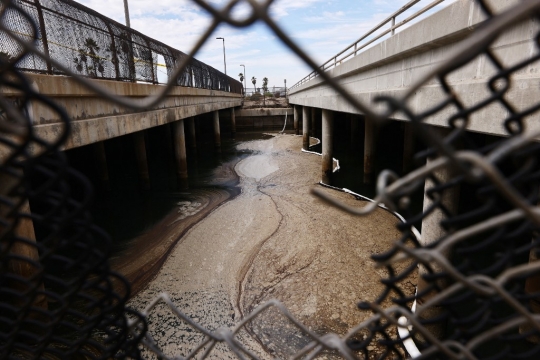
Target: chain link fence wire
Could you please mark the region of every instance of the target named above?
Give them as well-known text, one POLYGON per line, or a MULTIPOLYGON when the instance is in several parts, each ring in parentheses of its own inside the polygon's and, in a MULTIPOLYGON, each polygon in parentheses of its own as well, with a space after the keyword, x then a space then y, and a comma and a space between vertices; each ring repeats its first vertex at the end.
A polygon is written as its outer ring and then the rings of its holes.
MULTIPOLYGON (((408 89, 402 98, 380 96, 373 101, 387 105, 385 113, 376 113, 373 105, 360 102, 314 63, 271 19, 267 13, 273 1, 246 0, 252 11, 243 20, 232 17, 232 10, 241 1, 233 0, 220 9, 202 0, 192 0, 215 17, 213 23, 186 58, 171 65, 170 80, 159 97, 134 103, 110 94, 79 75, 134 74, 127 67, 117 72, 112 61, 102 73, 90 59, 78 72, 75 62, 58 60, 45 49, 36 6, 34 2, 2 0, 0 36, 11 52, 0 57, 0 85, 19 89, 22 95, 15 103, 1 97, 0 148, 2 152, 0 174, 0 355, 7 358, 140 357, 140 350, 159 358, 215 358, 215 348, 225 349, 240 359, 265 357, 243 342, 245 330, 264 345, 252 324, 267 311, 278 311, 309 340, 292 358, 388 359, 408 357, 408 353, 422 359, 537 359, 540 351, 540 263, 538 259, 540 215, 539 202, 540 146, 535 140, 540 133, 526 132, 526 124, 540 110, 540 101, 525 107, 513 104, 510 94, 514 75, 540 61, 540 30, 532 39, 533 51, 514 64, 505 64, 490 47, 496 39, 523 21, 540 22, 540 1, 523 1, 496 15, 486 0, 473 1, 486 15, 486 20, 454 55, 408 89), (428 149, 416 155, 419 167, 403 177, 386 170, 379 175, 375 202, 353 209, 314 188, 313 193, 331 204, 356 215, 368 214, 381 204, 402 214, 406 221, 399 225, 402 235, 386 253, 371 256, 389 275, 381 280, 386 288, 375 301, 358 303, 359 310, 372 312, 372 316, 345 334, 316 334, 301 323, 278 301, 273 300, 257 308, 234 327, 208 330, 188 317, 163 293, 140 314, 125 307, 130 285, 110 271, 106 259, 108 237, 92 224, 87 208, 92 191, 88 181, 68 167, 59 149, 69 134, 70 120, 59 106, 33 90, 21 69, 73 75, 82 84, 127 106, 138 109, 157 103, 189 68, 189 62, 221 22, 243 28, 257 21, 266 23, 282 41, 358 111, 377 124, 387 121, 397 112, 404 114, 428 149), (163 354, 147 330, 146 320, 156 306, 165 306, 204 340, 185 356, 163 354), (495 68, 486 97, 472 104, 452 88, 448 80, 452 73, 480 56, 495 68), (40 101, 61 115, 66 128, 54 143, 47 143, 33 134, 31 118, 24 108, 31 101, 40 101), (466 130, 472 115, 491 105, 504 109, 492 123, 504 125, 508 136, 487 144, 466 130), (410 105, 416 90, 435 78, 443 95, 426 110, 416 113, 410 105), (424 220, 436 214, 441 217, 442 235, 429 242, 414 235, 424 220), (424 123, 435 114, 446 116, 449 132, 443 136, 424 123), (410 209, 410 198, 418 191, 430 199, 420 214, 410 209), (419 275, 416 295, 404 292, 404 281, 417 271, 419 275), (455 209, 445 200, 459 191, 468 201, 455 209), (34 227, 38 241, 29 235, 34 227), (407 346, 412 341, 418 352, 407 346)), ((149 60, 153 56, 138 49, 136 58, 149 60)), ((78 42, 70 57, 81 56, 78 42)), ((131 39, 118 34, 118 38, 132 41, 140 35, 132 33, 131 39)), ((73 2, 55 1, 62 6, 73 2)), ((142 78, 151 79, 141 69, 142 78)))
MULTIPOLYGON (((140 315, 126 308, 125 304, 129 296, 129 284, 120 276, 112 272, 107 261, 109 242, 108 235, 94 225, 88 210, 93 188, 88 180, 68 166, 66 159, 60 148, 70 134, 70 120, 63 109, 33 89, 25 75, 16 67, 15 63, 27 64, 35 55, 27 56, 15 40, 10 44, 17 52, 0 56, 0 86, 19 90, 21 95, 15 102, 0 96, 0 359, 37 358, 139 358, 138 344, 142 334, 136 335, 128 331, 128 314, 144 322, 140 315), (32 127, 33 120, 26 109, 30 102, 40 102, 61 117, 64 127, 55 142, 49 143, 36 136, 32 127)), ((38 39, 39 30, 33 18, 24 8, 9 2, 2 2, 1 23, 10 26, 11 19, 19 19, 25 26, 25 35, 19 37, 20 41, 28 41, 27 37, 38 39)), ((44 63, 47 59, 39 59, 36 63, 44 63)))

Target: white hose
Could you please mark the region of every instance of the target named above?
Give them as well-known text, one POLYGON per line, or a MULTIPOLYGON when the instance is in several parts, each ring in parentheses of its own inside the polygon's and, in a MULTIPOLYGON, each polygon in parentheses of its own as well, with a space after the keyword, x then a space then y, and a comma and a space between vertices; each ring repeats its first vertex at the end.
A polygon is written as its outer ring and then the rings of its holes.
POLYGON ((283 128, 281 132, 282 133, 284 133, 287 123, 287 121, 288 109, 286 108, 285 123, 283 128))

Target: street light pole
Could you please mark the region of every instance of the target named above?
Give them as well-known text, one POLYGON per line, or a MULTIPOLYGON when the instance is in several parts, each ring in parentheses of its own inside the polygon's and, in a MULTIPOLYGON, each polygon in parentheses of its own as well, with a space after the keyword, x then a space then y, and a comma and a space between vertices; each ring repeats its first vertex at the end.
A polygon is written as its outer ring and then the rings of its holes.
POLYGON ((124 4, 125 16, 126 25, 129 29, 130 27, 130 20, 128 4, 128 0, 124 0, 124 4))
POLYGON ((224 62, 225 76, 227 73, 226 67, 226 63, 225 46, 225 39, 222 37, 218 37, 215 39, 222 39, 223 43, 223 50, 224 58, 224 62))
POLYGON ((245 65, 241 64, 240 67, 241 65, 244 69, 244 98, 246 95, 247 90, 246 85, 246 80, 245 69, 245 65))

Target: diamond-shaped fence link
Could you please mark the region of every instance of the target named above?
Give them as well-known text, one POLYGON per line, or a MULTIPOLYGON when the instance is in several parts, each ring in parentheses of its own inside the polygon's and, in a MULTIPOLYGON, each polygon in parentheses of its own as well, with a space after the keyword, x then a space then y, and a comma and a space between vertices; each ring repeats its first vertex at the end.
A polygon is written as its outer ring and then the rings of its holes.
POLYGON ((373 101, 387 105, 384 113, 375 113, 373 105, 360 102, 317 66, 273 21, 267 13, 273 1, 245 0, 252 10, 243 20, 232 17, 232 10, 240 1, 232 0, 219 10, 203 0, 193 0, 215 18, 188 56, 107 19, 71 1, 49 0, 2 0, 0 10, 0 86, 18 89, 22 95, 15 103, 0 96, 0 295, 0 357, 5 358, 137 358, 144 354, 168 359, 148 332, 146 322, 155 307, 164 306, 201 337, 200 345, 186 350, 183 358, 204 358, 225 352, 242 359, 269 357, 242 341, 249 336, 262 343, 255 322, 270 311, 277 311, 310 340, 291 358, 404 358, 409 356, 443 359, 535 359, 540 351, 540 263, 538 259, 540 216, 539 203, 540 157, 539 133, 525 132, 526 122, 539 112, 540 101, 523 108, 513 104, 510 94, 514 75, 540 59, 540 31, 533 38, 532 51, 515 64, 506 64, 489 48, 500 35, 521 21, 540 21, 540 1, 523 1, 496 15, 486 0, 475 0, 487 18, 459 51, 406 91, 401 98, 381 96, 373 101), (92 191, 89 181, 68 167, 60 149, 69 135, 70 120, 61 107, 32 89, 23 71, 71 75, 87 87, 126 106, 141 109, 157 104, 175 84, 241 92, 241 86, 191 59, 221 22, 244 28, 260 20, 369 121, 384 122, 398 112, 407 116, 416 134, 429 148, 416 156, 423 165, 401 178, 388 170, 379 175, 377 198, 363 207, 352 208, 314 189, 320 198, 355 215, 368 214, 382 204, 405 217, 399 228, 402 234, 391 249, 372 258, 387 271, 385 289, 375 301, 359 303, 360 310, 372 312, 372 316, 343 335, 313 333, 276 300, 261 305, 234 327, 208 330, 183 313, 164 293, 140 313, 125 308, 130 286, 119 276, 110 271, 107 261, 108 236, 92 224, 87 208, 92 191), (164 56, 170 81, 158 97, 135 102, 107 93, 85 77, 155 82, 156 55, 164 56), (454 72, 480 56, 495 68, 484 99, 471 103, 454 90, 447 80, 454 72), (47 143, 35 135, 26 106, 30 101, 43 103, 62 117, 65 127, 54 143, 47 143), (492 105, 504 109, 492 123, 504 125, 508 136, 490 144, 480 143, 467 129, 471 115, 492 105), (441 90, 438 100, 420 113, 409 106, 416 90, 435 78, 441 90), (427 216, 439 212, 444 235, 425 245, 415 231, 427 216), (445 137, 431 131, 424 121, 437 113, 446 118, 449 131, 445 137), (458 189, 471 199, 466 207, 450 209, 444 199, 458 189), (416 214, 409 205, 412 194, 424 191, 431 204, 416 214), (404 282, 417 271, 421 274, 416 294, 410 295, 404 290, 404 282), (37 241, 24 231, 31 225, 39 235, 37 241), (411 352, 410 342, 419 350, 411 352))

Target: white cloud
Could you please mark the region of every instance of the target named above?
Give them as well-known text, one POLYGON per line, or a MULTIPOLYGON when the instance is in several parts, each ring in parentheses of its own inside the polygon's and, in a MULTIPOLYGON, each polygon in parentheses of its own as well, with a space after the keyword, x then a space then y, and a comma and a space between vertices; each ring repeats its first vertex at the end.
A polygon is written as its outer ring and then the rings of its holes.
MULTIPOLYGON (((319 64, 327 60, 350 44, 409 0, 277 0, 271 5, 270 14, 291 38, 308 52, 319 64)), ((270 85, 281 86, 284 78, 288 78, 288 84, 292 85, 311 71, 300 61, 296 55, 279 43, 275 36, 259 23, 249 28, 238 29, 223 24, 212 34, 196 57, 219 70, 223 70, 223 57, 222 42, 214 37, 224 37, 227 51, 227 70, 235 79, 242 68, 238 65, 245 64, 248 77, 255 75, 258 79, 267 76, 270 80, 270 85)), ((132 27, 142 33, 184 52, 190 52, 193 46, 208 27, 212 19, 208 13, 190 0, 129 0, 132 27)), ((124 24, 123 0, 78 0, 83 4, 124 24)), ((246 1, 242 1, 234 8, 233 15, 235 19, 245 18, 252 12, 246 1)), ((230 0, 207 0, 208 3, 217 8, 224 6, 230 0)), ((424 1, 414 9, 426 6, 424 1)), ((443 5, 449 4, 448 0, 443 5)))

